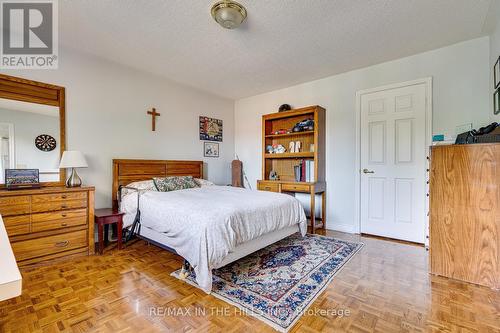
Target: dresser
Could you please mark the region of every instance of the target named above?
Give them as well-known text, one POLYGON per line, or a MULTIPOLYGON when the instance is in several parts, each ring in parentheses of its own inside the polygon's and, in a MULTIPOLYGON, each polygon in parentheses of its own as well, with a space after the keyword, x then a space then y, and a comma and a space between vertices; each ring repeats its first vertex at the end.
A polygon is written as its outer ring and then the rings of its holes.
POLYGON ((499 289, 500 285, 500 144, 473 144, 471 145, 459 145, 437 146, 431 148, 430 165, 430 210, 429 214, 430 232, 430 271, 434 274, 499 289))
POLYGON ((63 187, 44 187, 40 189, 9 191, 0 189, 0 211, 17 262, 20 267, 40 263, 48 260, 64 258, 80 255, 94 254, 94 187, 69 188, 63 187))

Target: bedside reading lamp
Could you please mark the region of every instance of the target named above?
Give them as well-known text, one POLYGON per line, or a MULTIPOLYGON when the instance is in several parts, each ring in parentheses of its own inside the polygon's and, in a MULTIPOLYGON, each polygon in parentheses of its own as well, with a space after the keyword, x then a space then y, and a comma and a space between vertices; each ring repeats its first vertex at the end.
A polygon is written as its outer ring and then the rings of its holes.
POLYGON ((71 176, 67 179, 66 184, 67 187, 80 187, 82 183, 81 179, 76 172, 76 168, 84 168, 88 167, 87 163, 83 154, 79 151, 64 151, 61 160, 59 168, 71 168, 71 176))

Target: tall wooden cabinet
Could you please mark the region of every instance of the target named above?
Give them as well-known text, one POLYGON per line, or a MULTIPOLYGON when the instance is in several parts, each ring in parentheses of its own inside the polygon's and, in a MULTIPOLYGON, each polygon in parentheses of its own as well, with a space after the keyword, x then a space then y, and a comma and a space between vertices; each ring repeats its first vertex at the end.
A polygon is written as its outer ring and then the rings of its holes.
POLYGON ((94 187, 69 188, 63 187, 45 187, 40 189, 11 191, 5 190, 0 190, 0 210, 18 266, 25 266, 49 260, 79 255, 88 255, 94 253, 94 187))
POLYGON ((321 216, 318 221, 314 214, 310 214, 310 229, 313 234, 317 228, 325 228, 326 220, 326 194, 325 171, 325 109, 320 106, 311 106, 278 113, 267 114, 262 117, 262 180, 258 181, 258 190, 289 193, 305 193, 310 195, 310 206, 313 212, 316 205, 315 198, 316 194, 321 194, 321 216), (313 161, 310 181, 296 181, 294 169, 302 160, 313 161), (292 132, 293 127, 298 123, 307 119, 314 119, 314 129, 298 132, 292 132), (282 145, 288 150, 283 153, 275 153, 271 154, 266 151, 266 147, 273 145, 282 145), (301 150, 297 152, 289 152, 289 145, 291 141, 301 143, 301 150), (279 180, 270 180, 270 171, 275 171, 279 176, 279 180), (280 130, 286 132, 277 134, 280 130))
POLYGON ((431 273, 499 289, 500 286, 500 144, 474 144, 466 145, 435 146, 431 148, 430 189, 430 262, 431 273))

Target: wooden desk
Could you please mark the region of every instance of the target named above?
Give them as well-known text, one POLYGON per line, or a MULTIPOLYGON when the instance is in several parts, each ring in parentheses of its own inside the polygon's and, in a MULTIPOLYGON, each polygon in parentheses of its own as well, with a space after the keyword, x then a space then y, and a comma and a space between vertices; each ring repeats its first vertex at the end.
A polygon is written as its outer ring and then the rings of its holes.
POLYGON ((281 181, 259 180, 257 185, 258 190, 282 193, 306 193, 310 195, 311 214, 310 218, 311 224, 311 233, 314 234, 316 229, 325 229, 326 223, 326 182, 297 182, 281 181), (315 194, 322 194, 321 219, 320 217, 321 223, 316 224, 315 209, 315 194))

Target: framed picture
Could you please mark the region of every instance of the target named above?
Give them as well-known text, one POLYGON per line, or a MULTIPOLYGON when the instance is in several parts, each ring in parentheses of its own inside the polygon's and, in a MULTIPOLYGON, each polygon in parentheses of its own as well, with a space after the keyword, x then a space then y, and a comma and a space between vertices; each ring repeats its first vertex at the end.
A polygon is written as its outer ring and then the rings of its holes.
POLYGON ((499 57, 495 63, 494 66, 494 85, 495 89, 500 87, 500 55, 499 57))
POLYGON ((200 140, 212 141, 223 142, 223 124, 222 120, 201 116, 199 118, 199 126, 200 140))
POLYGON ((494 113, 496 115, 500 114, 500 88, 496 89, 493 95, 493 99, 494 113))
POLYGON ((209 142, 204 142, 204 156, 207 157, 219 157, 219 143, 209 142))
POLYGON ((7 189, 37 188, 40 187, 39 178, 39 169, 5 169, 5 184, 7 189))

